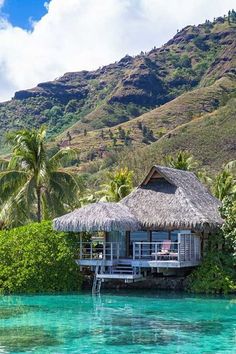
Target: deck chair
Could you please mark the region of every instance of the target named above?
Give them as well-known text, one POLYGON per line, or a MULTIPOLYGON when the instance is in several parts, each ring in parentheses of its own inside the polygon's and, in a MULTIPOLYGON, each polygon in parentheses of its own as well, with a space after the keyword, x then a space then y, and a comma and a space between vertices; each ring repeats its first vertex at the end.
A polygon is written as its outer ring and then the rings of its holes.
POLYGON ((162 247, 160 252, 157 252, 158 255, 168 255, 170 252, 171 244, 171 240, 164 240, 162 244, 162 247))
POLYGON ((164 240, 162 244, 161 251, 160 251, 156 253, 152 253, 153 258, 154 257, 157 257, 159 259, 164 259, 174 258, 174 260, 177 256, 176 254, 170 251, 171 247, 171 240, 164 240))

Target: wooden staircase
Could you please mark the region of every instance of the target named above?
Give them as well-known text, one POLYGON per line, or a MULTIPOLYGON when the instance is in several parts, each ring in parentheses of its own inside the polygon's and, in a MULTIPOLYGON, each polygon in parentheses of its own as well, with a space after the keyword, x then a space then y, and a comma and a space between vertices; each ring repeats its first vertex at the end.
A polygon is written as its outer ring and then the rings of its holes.
POLYGON ((142 274, 136 272, 135 268, 132 267, 132 264, 130 260, 120 260, 118 261, 120 262, 108 271, 103 272, 104 268, 102 265, 96 267, 93 284, 92 291, 93 294, 99 294, 101 289, 101 286, 102 282, 106 281, 119 280, 123 281, 126 283, 132 283, 137 281, 144 280, 144 278, 142 274))
POLYGON ((112 274, 125 274, 129 275, 130 274, 134 274, 134 270, 131 264, 131 263, 126 260, 126 261, 123 262, 119 261, 119 262, 113 269, 112 274))

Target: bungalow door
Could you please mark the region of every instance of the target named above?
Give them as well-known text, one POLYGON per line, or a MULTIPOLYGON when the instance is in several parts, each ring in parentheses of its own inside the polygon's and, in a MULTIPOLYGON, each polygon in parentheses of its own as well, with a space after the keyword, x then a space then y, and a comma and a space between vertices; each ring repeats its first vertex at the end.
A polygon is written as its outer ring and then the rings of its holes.
POLYGON ((108 232, 107 241, 108 242, 113 242, 119 244, 119 256, 124 258, 126 255, 126 233, 124 232, 114 231, 109 233, 108 232))

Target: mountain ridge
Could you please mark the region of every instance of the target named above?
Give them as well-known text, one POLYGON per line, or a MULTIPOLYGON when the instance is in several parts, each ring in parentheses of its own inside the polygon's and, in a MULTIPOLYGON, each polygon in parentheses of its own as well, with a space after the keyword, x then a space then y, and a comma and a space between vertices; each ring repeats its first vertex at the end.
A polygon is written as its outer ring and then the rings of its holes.
POLYGON ((142 52, 134 57, 127 55, 119 61, 93 71, 86 71, 67 73, 56 80, 38 84, 35 88, 16 92, 14 97, 11 101, 0 104, 0 129, 2 133, 0 140, 0 147, 3 152, 5 147, 3 137, 5 132, 11 129, 18 129, 24 127, 37 127, 43 124, 48 126, 49 137, 52 141, 51 146, 65 146, 69 144, 80 149, 80 169, 94 161, 101 161, 108 156, 130 148, 149 148, 148 145, 156 146, 166 139, 173 140, 173 130, 202 116, 222 108, 235 96, 236 88, 236 21, 231 21, 226 17, 219 17, 212 24, 209 20, 204 24, 196 26, 187 26, 160 48, 154 48, 146 54, 142 52))

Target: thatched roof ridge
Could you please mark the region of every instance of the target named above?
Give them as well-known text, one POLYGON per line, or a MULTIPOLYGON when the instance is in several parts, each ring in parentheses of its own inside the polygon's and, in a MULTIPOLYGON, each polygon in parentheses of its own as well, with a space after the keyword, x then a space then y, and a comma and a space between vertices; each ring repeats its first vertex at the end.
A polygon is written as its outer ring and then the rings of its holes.
POLYGON ((132 193, 121 201, 122 204, 126 205, 139 221, 144 228, 161 229, 190 229, 199 230, 214 229, 222 225, 223 221, 219 212, 220 202, 214 197, 208 191, 197 178, 194 173, 161 166, 154 166, 139 187, 135 189, 132 193))
POLYGON ((111 203, 100 202, 88 205, 79 209, 77 209, 72 212, 57 218, 53 220, 53 226, 55 230, 62 231, 82 232, 85 231, 91 232, 100 231, 131 231, 138 230, 140 227, 139 223, 136 218, 125 205, 118 203, 111 203))

